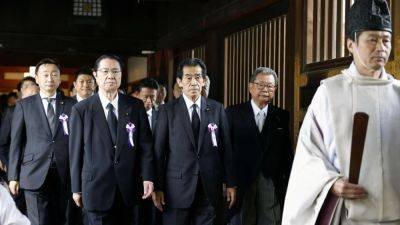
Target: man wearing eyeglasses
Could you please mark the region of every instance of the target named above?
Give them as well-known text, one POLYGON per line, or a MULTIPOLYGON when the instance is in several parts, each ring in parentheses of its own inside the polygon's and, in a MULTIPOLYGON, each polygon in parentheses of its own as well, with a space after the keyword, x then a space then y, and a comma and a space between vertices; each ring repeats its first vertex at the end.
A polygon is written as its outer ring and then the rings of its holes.
POLYGON ((276 73, 272 69, 264 67, 258 67, 250 77, 250 81, 248 86, 251 96, 251 100, 240 104, 228 107, 227 110, 228 119, 230 126, 232 145, 235 156, 238 179, 238 196, 239 204, 235 211, 239 211, 231 222, 236 225, 276 225, 281 224, 281 217, 284 198, 292 161, 292 152, 289 135, 289 115, 288 111, 276 107, 271 104, 274 97, 278 82, 276 73))
POLYGON ((122 64, 119 58, 114 55, 102 55, 96 60, 93 73, 99 88, 99 92, 86 100, 78 103, 72 108, 70 123, 71 133, 69 155, 70 153, 71 184, 74 200, 77 206, 84 208, 87 222, 91 225, 107 225, 134 224, 135 206, 139 201, 140 197, 144 199, 150 196, 153 191, 153 182, 154 174, 153 165, 152 136, 145 109, 141 100, 121 94, 118 90, 121 84, 122 64))
POLYGON ((236 199, 236 185, 232 152, 226 115, 222 104, 210 99, 201 96, 201 91, 204 84, 204 77, 207 71, 204 63, 199 59, 184 59, 178 67, 177 82, 182 89, 183 95, 177 99, 160 106, 158 119, 155 134, 155 156, 157 180, 156 191, 153 195, 153 201, 157 208, 163 212, 163 225, 204 225, 221 224, 221 210, 224 203, 222 186, 225 181, 227 185, 227 197, 226 202, 232 207, 236 199))

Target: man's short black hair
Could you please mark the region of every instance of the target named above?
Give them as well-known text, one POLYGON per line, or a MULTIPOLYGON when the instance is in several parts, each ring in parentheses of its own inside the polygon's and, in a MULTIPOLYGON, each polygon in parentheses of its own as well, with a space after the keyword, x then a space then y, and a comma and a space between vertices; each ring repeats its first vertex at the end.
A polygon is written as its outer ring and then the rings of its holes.
POLYGON ((92 68, 87 66, 84 66, 80 68, 75 74, 75 80, 77 80, 80 75, 89 75, 93 77, 94 80, 93 72, 92 68))
POLYGON ((151 78, 146 78, 142 79, 139 83, 138 88, 139 93, 140 92, 142 88, 147 88, 155 90, 158 90, 159 85, 157 81, 155 79, 151 78))
POLYGON ((43 58, 45 59, 42 59, 36 64, 35 71, 36 76, 38 72, 40 66, 46 64, 52 64, 57 66, 58 70, 61 70, 60 64, 57 59, 47 58, 43 58))
POLYGON ((97 71, 100 63, 103 59, 111 59, 117 61, 119 64, 122 71, 123 65, 122 60, 117 55, 111 54, 106 54, 102 55, 98 58, 97 59, 95 62, 93 70, 97 71))
POLYGON ((7 100, 8 99, 12 97, 13 97, 17 99, 18 99, 18 97, 17 93, 14 92, 10 92, 7 96, 7 100))
POLYGON ((34 85, 38 86, 38 84, 36 82, 35 78, 31 77, 32 76, 29 76, 22 78, 20 82, 17 85, 17 89, 20 93, 21 92, 22 86, 23 86, 25 82, 33 82, 34 85))
POLYGON ((200 66, 202 70, 202 75, 203 77, 207 75, 207 69, 205 64, 201 59, 195 58, 189 58, 182 60, 179 65, 177 71, 177 77, 181 79, 182 79, 183 75, 183 68, 186 67, 191 67, 200 66))

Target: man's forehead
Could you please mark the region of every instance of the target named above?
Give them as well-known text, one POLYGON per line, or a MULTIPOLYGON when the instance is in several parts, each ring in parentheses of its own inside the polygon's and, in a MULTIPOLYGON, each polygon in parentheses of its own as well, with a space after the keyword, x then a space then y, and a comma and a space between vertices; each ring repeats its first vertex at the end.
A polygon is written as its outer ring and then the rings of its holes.
POLYGON ((59 71, 58 67, 56 65, 52 64, 42 64, 41 66, 40 64, 38 71, 44 72, 53 71, 59 71))
POLYGON ((184 66, 182 70, 183 70, 184 74, 197 73, 202 73, 202 68, 198 65, 194 66, 184 66))
POLYGON ((93 79, 93 76, 88 74, 79 74, 77 78, 77 80, 84 80, 82 79, 86 80, 93 79))

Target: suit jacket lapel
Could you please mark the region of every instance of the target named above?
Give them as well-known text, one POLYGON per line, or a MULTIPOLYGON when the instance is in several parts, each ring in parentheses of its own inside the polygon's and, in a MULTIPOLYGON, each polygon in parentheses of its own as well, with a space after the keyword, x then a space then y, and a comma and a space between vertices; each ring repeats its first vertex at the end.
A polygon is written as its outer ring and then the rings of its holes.
POLYGON ((187 110, 186 104, 182 96, 181 96, 178 101, 178 105, 176 113, 177 116, 178 114, 178 118, 182 118, 180 120, 193 146, 193 148, 195 148, 195 144, 193 132, 191 126, 190 118, 188 112, 188 108, 187 110))
MULTIPOLYGON (((127 102, 126 96, 124 95, 119 94, 118 105, 118 118, 117 139, 117 149, 119 149, 116 153, 116 157, 117 159, 120 154, 122 149, 126 149, 124 147, 128 142, 127 136, 126 125, 130 122, 131 107, 127 102)), ((135 126, 137 126, 136 123, 135 126)))
POLYGON ((52 134, 50 128, 45 111, 42 100, 39 93, 38 95, 37 93, 36 98, 36 104, 39 108, 39 116, 42 120, 42 124, 46 124, 48 126, 44 126, 47 127, 46 131, 49 137, 50 136, 51 138, 52 134))
POLYGON ((200 152, 201 147, 203 143, 204 136, 207 126, 208 126, 209 118, 208 112, 210 111, 210 107, 208 106, 205 98, 203 97, 201 97, 201 107, 200 111, 201 115, 200 121, 201 119, 199 134, 198 146, 198 150, 196 151, 200 152))
POLYGON ((55 131, 53 135, 54 138, 56 136, 58 132, 59 123, 59 118, 61 114, 64 110, 64 104, 65 104, 62 96, 58 94, 56 98, 56 105, 55 122, 55 131))
POLYGON ((95 124, 95 126, 97 126, 99 130, 106 132, 106 134, 102 139, 106 145, 112 146, 111 133, 110 133, 105 114, 101 104, 100 98, 99 97, 97 93, 93 100, 93 120, 95 124))

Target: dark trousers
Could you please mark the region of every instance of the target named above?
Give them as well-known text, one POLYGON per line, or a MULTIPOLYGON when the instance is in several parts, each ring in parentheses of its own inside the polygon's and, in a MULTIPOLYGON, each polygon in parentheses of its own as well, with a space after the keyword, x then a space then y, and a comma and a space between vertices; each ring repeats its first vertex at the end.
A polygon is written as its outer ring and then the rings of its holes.
POLYGON ((142 225, 161 225, 162 223, 162 221, 161 212, 155 207, 153 202, 151 198, 143 200, 142 199, 139 206, 139 224, 142 225))
POLYGON ((135 207, 129 207, 124 204, 120 191, 117 188, 114 199, 114 202, 110 210, 104 211, 91 211, 85 210, 85 225, 137 225, 137 218, 135 215, 135 207))
POLYGON ((255 182, 251 185, 250 189, 245 193, 243 201, 241 208, 241 212, 236 215, 231 221, 230 225, 276 225, 281 224, 281 218, 282 214, 280 205, 277 197, 275 193, 275 188, 272 179, 266 178, 262 175, 259 175, 255 182))
POLYGON ((76 205, 72 198, 72 194, 71 193, 68 199, 67 216, 68 225, 83 225, 84 223, 83 224, 84 215, 83 210, 76 205))
POLYGON ((66 224, 66 212, 68 200, 69 193, 67 189, 60 179, 56 168, 50 168, 47 175, 43 185, 37 190, 24 190, 25 197, 28 217, 32 225, 62 225, 66 224))
POLYGON ((163 225, 213 225, 215 221, 215 212, 213 207, 207 197, 204 191, 203 185, 199 176, 196 191, 195 198, 190 208, 181 209, 175 208, 170 208, 166 207, 166 209, 163 214, 163 225))

